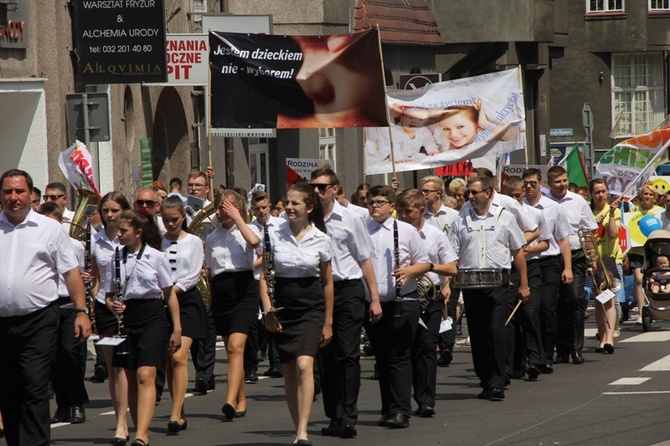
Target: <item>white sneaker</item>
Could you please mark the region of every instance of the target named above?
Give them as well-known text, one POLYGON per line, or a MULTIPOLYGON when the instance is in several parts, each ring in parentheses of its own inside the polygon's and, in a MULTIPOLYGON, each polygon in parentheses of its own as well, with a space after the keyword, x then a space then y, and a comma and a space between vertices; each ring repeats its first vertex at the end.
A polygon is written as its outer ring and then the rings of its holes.
POLYGON ((643 323, 642 318, 642 316, 638 316, 638 318, 637 318, 635 323, 637 324, 641 324, 643 323))

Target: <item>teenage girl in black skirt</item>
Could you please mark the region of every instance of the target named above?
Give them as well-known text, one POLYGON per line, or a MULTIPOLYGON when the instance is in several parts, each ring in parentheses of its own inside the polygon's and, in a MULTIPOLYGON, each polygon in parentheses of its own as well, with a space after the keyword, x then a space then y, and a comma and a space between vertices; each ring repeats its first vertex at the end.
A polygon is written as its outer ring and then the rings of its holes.
POLYGON ((148 430, 153 416, 156 398, 155 380, 157 367, 166 363, 166 354, 179 350, 181 343, 181 327, 178 301, 174 291, 168 256, 160 251, 162 242, 159 230, 152 218, 134 210, 122 212, 119 227, 119 239, 123 248, 120 252, 120 273, 123 301, 114 300, 114 284, 108 291, 105 302, 115 315, 122 315, 127 334, 126 345, 128 351, 126 369, 128 380, 128 398, 130 411, 136 428, 136 438, 130 446, 145 446, 149 445, 148 430), (164 309, 164 298, 167 304, 172 322, 173 331, 169 336, 167 315, 164 309))
POLYGON ((172 410, 168 427, 168 432, 174 434, 187 428, 184 409, 184 401, 188 380, 188 353, 194 339, 205 339, 206 313, 202 298, 196 286, 201 273, 204 257, 202 240, 186 231, 186 216, 183 204, 179 197, 173 196, 168 198, 161 204, 161 216, 166 230, 162 245, 170 263, 174 291, 179 301, 180 319, 182 328, 181 347, 178 351, 174 352, 167 364, 167 372, 168 382, 172 399, 172 410))
POLYGON ((228 369, 226 401, 221 410, 227 420, 246 415, 247 405, 244 384, 244 368, 243 357, 247 336, 257 317, 259 297, 253 274, 253 264, 255 256, 255 249, 260 243, 260 235, 256 228, 248 225, 244 217, 248 215, 245 199, 232 190, 226 190, 216 198, 216 216, 219 224, 215 230, 207 236, 205 244, 205 261, 211 281, 212 299, 212 308, 217 334, 223 337, 228 357, 228 369))
POLYGON ((265 261, 261 272, 260 289, 267 330, 276 333, 275 337, 282 364, 285 383, 285 396, 296 430, 293 444, 308 446, 312 444, 307 438, 307 427, 314 395, 313 364, 318 348, 329 344, 332 335, 333 291, 331 260, 333 250, 331 240, 326 234, 321 205, 313 187, 306 185, 293 185, 288 191, 285 210, 287 218, 280 226, 269 230, 270 248, 273 255, 275 282, 274 306, 279 310, 275 312, 267 312, 273 306, 267 288, 267 265, 265 261))

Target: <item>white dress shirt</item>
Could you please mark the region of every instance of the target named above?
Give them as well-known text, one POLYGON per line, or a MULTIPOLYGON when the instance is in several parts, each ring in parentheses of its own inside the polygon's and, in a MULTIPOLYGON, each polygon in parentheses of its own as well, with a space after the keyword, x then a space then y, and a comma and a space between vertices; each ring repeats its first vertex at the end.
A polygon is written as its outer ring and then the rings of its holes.
MULTIPOLYGON (((83 245, 80 241, 73 238, 69 238, 73 247, 77 261, 79 267, 80 273, 84 271, 85 253, 85 249, 83 245)), ((61 297, 61 296, 65 297, 69 296, 69 295, 63 274, 59 274, 58 279, 58 296, 61 297)))
MULTIPOLYGON (((236 272, 253 270, 253 263, 256 256, 255 250, 244 238, 237 225, 233 225, 228 231, 220 225, 216 229, 207 236, 205 244, 205 266, 211 270, 212 277, 224 272, 236 272)), ((261 240, 263 236, 256 226, 252 225, 247 225, 261 240)))
POLYGON ((365 207, 358 206, 351 203, 349 203, 349 205, 345 207, 349 211, 361 217, 364 223, 366 223, 370 218, 369 210, 365 207))
MULTIPOLYGON (((554 201, 542 195, 540 199, 536 205, 532 207, 541 211, 544 221, 552 235, 552 238, 548 240, 549 244, 549 248, 540 254, 540 258, 559 255, 560 253, 560 247, 558 241, 568 236, 572 230, 569 220, 562 206, 560 206, 554 201)), ((524 204, 530 206, 526 198, 524 198, 524 204)))
MULTIPOLYGON (((443 231, 431 225, 424 222, 423 227, 418 231, 431 263, 436 264, 446 264, 459 260, 448 237, 443 231)), ((440 286, 444 283, 445 277, 434 272, 425 273, 436 286, 440 286)))
MULTIPOLYGON (((162 290, 173 285, 169 262, 166 254, 145 244, 143 249, 135 253, 126 253, 124 248, 120 247, 120 258, 121 284, 124 300, 141 299, 162 299, 162 290)), ((114 293, 114 280, 107 292, 114 293)), ((111 258, 112 268, 115 268, 115 254, 111 258)))
POLYGON ((572 229, 569 235, 569 239, 571 250, 582 250, 581 245, 579 242, 578 230, 584 228, 593 231, 597 229, 597 225, 594 217, 589 205, 583 197, 570 191, 566 191, 566 193, 561 199, 554 197, 550 191, 547 197, 562 206, 566 213, 572 229))
MULTIPOLYGON (((531 221, 539 227, 540 232, 539 237, 532 241, 528 246, 534 246, 538 245, 540 241, 545 241, 549 243, 553 240, 553 236, 549 226, 545 220, 542 211, 531 206, 525 203, 522 203, 522 209, 530 217, 531 221)), ((528 260, 536 260, 540 258, 541 253, 532 253, 525 258, 528 260)))
POLYGON ((361 217, 347 210, 335 200, 332 212, 325 219, 327 234, 331 239, 333 244, 332 273, 334 281, 360 279, 363 275, 359 262, 371 257, 371 244, 367 230, 361 217))
MULTIPOLYGON (((381 224, 371 218, 366 224, 372 241, 372 257, 379 295, 382 302, 392 301, 396 297, 395 280, 393 272, 396 268, 394 256, 394 222, 397 222, 399 257, 399 267, 401 268, 413 265, 417 263, 431 263, 417 230, 413 226, 389 217, 381 224)), ((416 277, 404 281, 401 291, 402 297, 416 290, 416 277)), ((367 299, 370 299, 368 294, 367 299)))
POLYGON ((448 233, 454 221, 458 218, 459 212, 454 209, 448 207, 444 205, 442 205, 435 214, 431 213, 427 207, 424 213, 423 217, 427 223, 435 227, 441 231, 448 233))
POLYGON ((279 278, 297 278, 320 277, 320 263, 330 261, 333 255, 333 248, 331 238, 312 225, 310 232, 304 235, 298 243, 292 232, 288 221, 283 221, 278 227, 270 228, 269 235, 274 262, 275 276, 279 278))
POLYGON ((120 246, 118 237, 110 241, 104 229, 93 236, 93 242, 91 252, 91 258, 95 260, 97 266, 99 271, 99 285, 98 292, 95 297, 98 302, 105 304, 105 296, 114 280, 114 257, 115 249, 120 246))
POLYGON ((492 205, 485 216, 477 216, 472 206, 465 212, 461 212, 450 233, 450 239, 459 259, 458 269, 507 269, 511 268, 510 250, 516 250, 522 248, 526 243, 524 235, 511 212, 492 205))
MULTIPOLYGON (((538 227, 523 210, 520 203, 511 197, 493 191, 491 206, 495 207, 500 206, 512 213, 518 225, 523 232, 534 232, 538 227)), ((470 201, 467 201, 462 207, 460 213, 463 214, 467 214, 472 207, 470 201)))
POLYGON ((196 285, 201 273, 204 259, 204 254, 202 241, 193 234, 186 234, 186 237, 173 241, 163 239, 162 246, 170 264, 171 273, 173 284, 178 286, 183 291, 187 291, 196 285))
POLYGON ((60 224, 54 220, 30 210, 25 219, 16 227, 8 221, 4 212, 0 213, 0 272, 0 317, 9 317, 26 315, 46 307, 58 298, 57 280, 59 275, 78 267, 72 243, 60 224))

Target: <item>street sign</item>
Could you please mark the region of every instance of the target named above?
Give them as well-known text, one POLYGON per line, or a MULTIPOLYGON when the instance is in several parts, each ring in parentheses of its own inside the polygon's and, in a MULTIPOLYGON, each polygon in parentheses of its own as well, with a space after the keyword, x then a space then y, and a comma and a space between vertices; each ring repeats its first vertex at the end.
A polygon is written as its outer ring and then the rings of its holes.
POLYGON ((91 142, 110 141, 110 132, 109 101, 107 92, 102 93, 70 94, 66 95, 66 108, 68 139, 71 144, 76 140, 84 141, 87 146, 91 142), (88 128, 88 135, 85 134, 88 128))

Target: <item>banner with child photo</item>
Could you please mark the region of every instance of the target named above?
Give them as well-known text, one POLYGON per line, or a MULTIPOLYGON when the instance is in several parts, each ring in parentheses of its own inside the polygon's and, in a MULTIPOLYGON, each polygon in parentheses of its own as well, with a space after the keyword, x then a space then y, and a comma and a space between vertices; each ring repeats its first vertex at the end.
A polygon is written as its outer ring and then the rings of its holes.
POLYGON ((494 73, 432 84, 416 90, 395 90, 387 92, 387 101, 390 112, 390 127, 365 128, 366 175, 433 168, 473 158, 525 149, 525 113, 519 68, 494 73))

